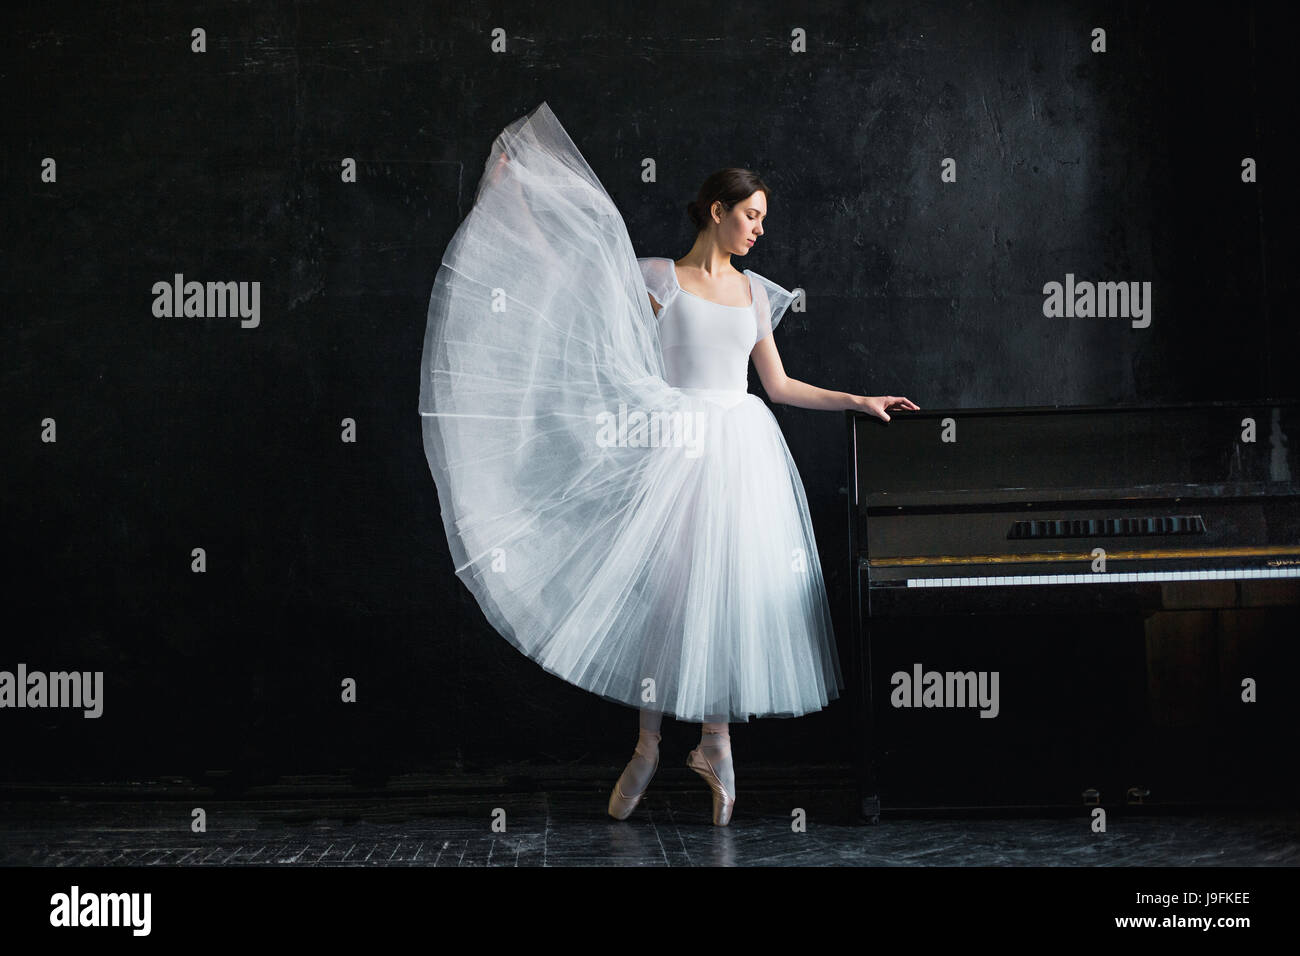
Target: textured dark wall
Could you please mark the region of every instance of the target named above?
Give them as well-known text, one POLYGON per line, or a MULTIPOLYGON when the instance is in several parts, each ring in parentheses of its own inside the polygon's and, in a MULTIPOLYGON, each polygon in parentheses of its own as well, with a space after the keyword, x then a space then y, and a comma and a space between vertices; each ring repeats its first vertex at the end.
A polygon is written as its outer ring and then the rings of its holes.
MULTIPOLYGON (((262 765, 282 769, 624 759, 634 739, 635 715, 550 677, 494 634, 451 569, 416 413, 426 304, 442 251, 466 211, 493 136, 508 122, 546 99, 621 209, 638 255, 682 256, 692 239, 682 207, 708 173, 724 164, 755 167, 774 189, 765 236, 743 264, 807 296, 807 312, 787 315, 775 339, 791 376, 840 391, 905 394, 926 408, 1294 396, 1294 182, 1287 183, 1296 60, 1283 7, 1229 4, 1191 19, 1160 4, 827 4, 683 5, 427 4, 399 14, 347 2, 181 6, 154 2, 128 8, 45 5, 11 14, 6 45, 4 428, 8 630, 0 668, 104 670, 105 715, 96 721, 59 711, 0 711, 11 778, 262 765), (1153 282, 1153 321, 1044 318, 1042 285, 1066 277, 1153 282), (152 285, 179 273, 189 279, 261 283, 261 321, 154 317, 152 285), (337 702, 343 677, 359 680, 359 704, 337 702), (1240 181, 1244 156, 1259 160, 1259 183, 1240 181), (357 159, 358 182, 340 182, 342 158, 357 159), (1090 52, 1092 28, 1107 30, 1108 52, 1090 52), (207 573, 190 572, 192 548, 206 548, 207 573), (190 52, 193 28, 207 30, 207 53, 190 52), (490 52, 492 28, 505 28, 507 52, 490 52), (793 28, 807 31, 807 53, 790 52, 793 28), (356 443, 340 441, 342 419, 356 419, 356 443), (656 160, 657 182, 641 182, 642 158, 656 160), (957 182, 940 181, 944 157, 957 161, 957 182), (43 158, 57 161, 57 182, 41 181, 43 158), (45 418, 56 421, 57 443, 40 440, 45 418)), ((841 643, 849 637, 842 414, 776 408, 806 485, 841 643)), ((845 759, 845 701, 818 715, 735 728, 738 759, 845 759)), ((693 728, 668 724, 665 738, 683 754, 693 728)))

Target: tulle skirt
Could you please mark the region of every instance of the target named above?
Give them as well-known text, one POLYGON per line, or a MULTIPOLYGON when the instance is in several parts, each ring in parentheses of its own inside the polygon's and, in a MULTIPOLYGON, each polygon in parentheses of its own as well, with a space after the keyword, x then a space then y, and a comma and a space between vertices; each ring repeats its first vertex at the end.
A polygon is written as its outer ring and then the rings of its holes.
POLYGON ((693 721, 798 715, 827 706, 843 686, 826 594, 803 486, 779 427, 764 402, 746 392, 676 388, 666 383, 655 318, 624 222, 593 173, 545 103, 507 127, 494 143, 473 207, 449 245, 433 285, 423 354, 420 403, 424 444, 455 569, 496 631, 548 672, 609 700, 693 721))

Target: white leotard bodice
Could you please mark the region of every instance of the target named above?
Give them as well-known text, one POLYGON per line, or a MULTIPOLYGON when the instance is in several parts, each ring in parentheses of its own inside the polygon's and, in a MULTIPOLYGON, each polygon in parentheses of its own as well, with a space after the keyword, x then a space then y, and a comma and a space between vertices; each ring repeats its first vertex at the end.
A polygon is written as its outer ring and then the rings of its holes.
POLYGON ((661 306, 657 318, 660 342, 666 368, 666 381, 677 388, 742 392, 748 391, 748 357, 758 341, 768 335, 793 296, 788 292, 749 270, 743 270, 749 281, 751 303, 744 306, 722 305, 682 289, 677 279, 673 260, 666 258, 638 259, 649 292, 661 306))

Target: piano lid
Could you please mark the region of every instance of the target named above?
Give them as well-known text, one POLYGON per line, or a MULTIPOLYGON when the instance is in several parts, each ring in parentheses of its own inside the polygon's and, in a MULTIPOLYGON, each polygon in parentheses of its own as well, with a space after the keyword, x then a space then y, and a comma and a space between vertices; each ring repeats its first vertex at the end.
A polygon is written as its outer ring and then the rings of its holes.
POLYGON ((892 412, 889 424, 863 412, 848 412, 852 422, 850 450, 855 465, 853 499, 860 511, 915 509, 935 513, 1049 502, 1059 505, 1103 501, 1168 501, 1300 495, 1300 401, 1262 400, 1161 405, 1045 406, 1022 408, 936 409, 892 412))

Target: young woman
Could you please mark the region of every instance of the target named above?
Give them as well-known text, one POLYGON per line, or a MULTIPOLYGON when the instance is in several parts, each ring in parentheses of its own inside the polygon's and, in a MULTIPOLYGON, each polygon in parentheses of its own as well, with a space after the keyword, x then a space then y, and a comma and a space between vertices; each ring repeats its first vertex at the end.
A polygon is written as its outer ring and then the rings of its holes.
POLYGON ((797 716, 826 706, 843 686, 820 565, 801 481, 777 423, 765 404, 746 390, 751 356, 770 400, 820 410, 859 408, 888 420, 887 409, 918 407, 902 396, 867 397, 817 388, 786 376, 771 334, 795 296, 756 273, 730 265, 762 236, 769 190, 751 171, 727 168, 710 177, 688 209, 696 228, 695 244, 683 259, 636 259, 619 211, 545 102, 498 135, 472 208, 446 250, 430 299, 420 399, 425 446, 456 571, 498 632, 546 670, 581 688, 639 710, 639 742, 608 800, 609 815, 626 820, 657 770, 662 714, 702 724, 701 742, 686 761, 713 791, 713 823, 729 824, 736 796, 728 723, 756 716, 797 716))

